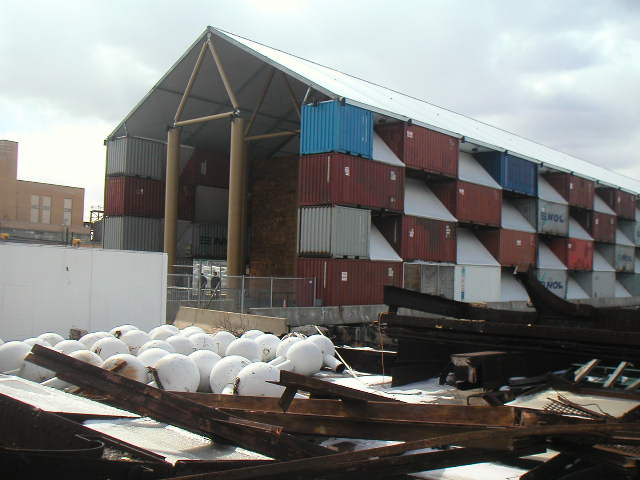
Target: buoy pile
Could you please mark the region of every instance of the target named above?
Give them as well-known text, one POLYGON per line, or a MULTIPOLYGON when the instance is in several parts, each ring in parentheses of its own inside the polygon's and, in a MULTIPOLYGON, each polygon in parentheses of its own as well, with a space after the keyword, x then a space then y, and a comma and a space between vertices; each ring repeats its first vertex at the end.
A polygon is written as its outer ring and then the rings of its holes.
POLYGON ((51 348, 77 359, 115 372, 128 378, 170 391, 187 392, 203 392, 272 397, 279 397, 285 388, 271 383, 279 380, 281 369, 304 375, 313 375, 324 367, 341 373, 345 366, 334 357, 335 349, 332 341, 323 335, 306 336, 295 333, 287 335, 281 339, 274 335, 257 330, 249 330, 239 337, 224 330, 211 335, 199 327, 191 325, 181 330, 172 325, 164 324, 145 332, 132 325, 117 326, 108 332, 91 332, 76 340, 66 340, 56 333, 47 333, 20 341, 0 342, 0 372, 14 375, 58 389, 66 389, 73 386, 55 377, 56 373, 24 360, 34 344, 51 348))

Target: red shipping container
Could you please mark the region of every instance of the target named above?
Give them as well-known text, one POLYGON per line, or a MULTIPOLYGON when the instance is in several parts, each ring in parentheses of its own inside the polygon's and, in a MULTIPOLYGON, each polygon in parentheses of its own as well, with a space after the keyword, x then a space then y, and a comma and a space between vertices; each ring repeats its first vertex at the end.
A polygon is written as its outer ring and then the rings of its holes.
POLYGON ((181 173, 180 181, 184 184, 195 185, 201 185, 222 188, 228 188, 229 184, 229 169, 230 171, 229 156, 210 151, 196 148, 181 173))
POLYGON ((408 167, 457 178, 458 171, 459 139, 425 128, 401 122, 387 124, 380 124, 375 127, 376 132, 387 144, 390 148, 408 167))
POLYGON ((617 220, 616 216, 599 212, 582 210, 573 212, 571 213, 577 221, 590 235, 596 242, 615 243, 617 224, 617 220))
POLYGON ((610 208, 615 211, 619 217, 630 220, 635 220, 636 204, 636 196, 630 193, 611 188, 602 188, 597 191, 601 197, 610 208))
POLYGON ((565 198, 569 205, 592 210, 594 203, 595 185, 593 181, 589 180, 566 173, 562 173, 558 172, 545 175, 546 180, 565 198))
POLYGON ((553 252, 565 265, 570 270, 583 270, 590 271, 593 267, 593 262, 594 242, 587 240, 571 238, 555 238, 550 241, 549 246, 553 252))
POLYGON ((404 207, 404 168, 389 165, 360 157, 337 153, 308 155, 300 157, 298 197, 300 205, 313 205, 332 204, 363 207, 375 209, 384 209, 392 211, 402 211, 404 207))
POLYGON ((105 180, 107 181, 105 196, 105 215, 110 216, 135 216, 159 218, 164 217, 164 182, 144 178, 134 177, 109 177, 105 180))
POLYGON ((376 225, 388 241, 405 261, 414 260, 419 260, 441 262, 455 262, 457 249, 456 232, 456 223, 412 216, 404 215, 382 217, 375 220, 376 225))
POLYGON ((440 200, 460 223, 471 223, 499 227, 501 223, 502 203, 502 191, 493 188, 457 180, 455 181, 429 184, 429 187, 440 200))
POLYGON ((307 258, 297 258, 297 276, 304 278, 316 278, 316 297, 321 300, 323 305, 331 306, 344 305, 375 305, 384 303, 383 287, 387 285, 402 286, 403 264, 399 262, 383 262, 364 260, 307 258))
POLYGON ((487 230, 476 232, 476 234, 483 244, 502 266, 516 266, 525 270, 536 263, 537 242, 537 235, 533 233, 507 229, 500 229, 498 230, 487 230))

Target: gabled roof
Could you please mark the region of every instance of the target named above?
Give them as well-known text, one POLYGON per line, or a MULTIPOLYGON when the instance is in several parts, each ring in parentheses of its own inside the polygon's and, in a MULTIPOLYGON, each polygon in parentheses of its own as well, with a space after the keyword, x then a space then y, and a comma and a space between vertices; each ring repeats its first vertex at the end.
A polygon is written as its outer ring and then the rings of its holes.
MULTIPOLYGON (((253 84, 263 77, 256 59, 273 67, 330 98, 341 98, 347 103, 365 108, 382 115, 406 121, 460 138, 464 143, 500 151, 507 151, 519 157, 594 180, 609 186, 622 188, 633 193, 640 193, 640 181, 628 177, 579 159, 477 120, 364 80, 225 31, 209 26, 203 34, 133 110, 110 136, 122 134, 124 124, 132 119, 151 97, 159 93, 164 100, 147 110, 145 117, 150 121, 156 123, 155 128, 166 127, 167 113, 173 114, 201 44, 208 34, 223 40, 220 56, 230 64, 229 76, 242 86, 253 84), (236 47, 236 55, 229 51, 228 47, 236 47), (243 74, 233 73, 236 66, 243 74), (236 65, 242 61, 246 62, 245 66, 236 65)), ((205 94, 202 108, 220 103, 219 97, 213 98, 205 94)), ((240 99, 242 109, 254 103, 240 99)), ((294 90, 300 91, 300 86, 294 84, 294 90)), ((197 84, 194 92, 198 95, 197 84)), ((294 119, 288 114, 288 120, 294 119)), ((133 132, 137 135, 150 136, 133 132)))

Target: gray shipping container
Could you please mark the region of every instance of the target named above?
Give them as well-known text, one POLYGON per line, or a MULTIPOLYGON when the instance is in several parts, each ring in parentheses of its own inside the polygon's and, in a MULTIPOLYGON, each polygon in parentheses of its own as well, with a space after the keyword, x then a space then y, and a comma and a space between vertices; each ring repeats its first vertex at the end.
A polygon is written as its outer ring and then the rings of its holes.
POLYGON ((518 200, 513 200, 513 204, 530 223, 535 226, 537 232, 539 233, 562 236, 567 236, 569 228, 569 206, 540 199, 520 199, 518 200))
POLYGON ((448 265, 413 263, 405 263, 404 268, 404 288, 428 294, 441 296, 449 299, 453 299, 455 294, 455 267, 452 265, 448 265))
POLYGON ((550 291, 561 298, 566 298, 567 290, 568 274, 566 270, 542 269, 538 269, 536 271, 538 280, 550 291))
POLYGON ((640 296, 640 274, 634 273, 621 273, 617 275, 617 279, 629 292, 633 296, 640 296))
POLYGON ((625 220, 618 218, 618 227, 636 246, 640 246, 640 222, 634 221, 625 220))
POLYGON ((615 290, 616 272, 607 272, 599 271, 597 272, 575 272, 573 275, 576 281, 591 298, 615 298, 615 290))
POLYGON ((193 236, 192 249, 192 254, 194 258, 212 259, 226 259, 227 251, 227 224, 218 224, 194 223, 192 227, 193 236))
POLYGON ((113 216, 104 218, 103 247, 107 249, 135 250, 142 251, 162 251, 163 247, 163 220, 154 218, 119 216, 113 216))
POLYGON ((631 246, 616 244, 607 244, 597 243, 596 247, 598 251, 617 272, 622 272, 633 273, 635 265, 635 248, 631 246))
POLYGON ((340 258, 344 257, 359 258, 369 258, 369 236, 371 221, 371 214, 369 210, 337 206, 323 206, 321 207, 303 207, 299 209, 299 254, 303 256, 323 256, 340 258))

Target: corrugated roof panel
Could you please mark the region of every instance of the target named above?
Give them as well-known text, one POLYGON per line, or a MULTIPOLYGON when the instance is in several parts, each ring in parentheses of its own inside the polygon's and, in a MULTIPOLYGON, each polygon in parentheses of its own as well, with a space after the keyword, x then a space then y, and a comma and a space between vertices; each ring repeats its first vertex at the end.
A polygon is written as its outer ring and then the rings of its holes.
POLYGON ((593 268, 592 266, 593 271, 606 272, 615 272, 615 270, 611 264, 596 250, 594 250, 593 257, 593 268))
POLYGON ((616 281, 615 284, 615 297, 618 298, 627 298, 632 296, 629 292, 620 282, 616 281))
POLYGON ((562 262, 549 248, 544 242, 538 242, 538 268, 543 269, 563 270, 567 270, 567 267, 562 262))
POLYGON ((459 173, 458 175, 459 179, 468 182, 486 186, 497 189, 502 189, 499 183, 496 182, 487 171, 471 154, 464 152, 460 152, 459 157, 459 173))
POLYGON ((375 225, 371 224, 371 228, 369 238, 369 259, 375 261, 389 261, 400 262, 403 260, 384 237, 375 225))
POLYGON ((529 297, 524 287, 514 276, 510 271, 503 270, 501 273, 501 301, 507 302, 514 301, 529 301, 529 297))
POLYGON ((560 204, 564 205, 568 205, 568 203, 552 185, 540 174, 538 177, 538 196, 543 200, 560 204))
POLYGON ((635 247, 635 245, 620 229, 616 229, 616 236, 615 238, 616 244, 635 247))
POLYGON ((594 208, 593 206, 594 211, 611 215, 616 215, 615 211, 612 210, 604 201, 598 194, 594 195, 594 208))
POLYGON ((431 190, 422 181, 411 178, 406 178, 405 185, 404 212, 408 215, 439 220, 456 222, 457 220, 431 190))
POLYGON ((589 299, 589 296, 575 280, 572 276, 569 276, 567 284, 567 299, 575 300, 580 299, 589 299))
POLYGON ((404 167, 405 165, 397 156, 388 146, 384 141, 378 134, 374 132, 373 137, 373 149, 372 158, 377 161, 391 165, 396 166, 404 167))
POLYGON ((587 240, 593 240, 593 239, 572 216, 569 221, 569 237, 572 238, 587 240))
POLYGON ((228 40, 244 50, 253 54, 324 93, 332 97, 345 97, 347 103, 359 106, 403 120, 412 119, 414 123, 460 137, 471 143, 476 142, 508 151, 520 157, 544 163, 546 165, 626 189, 635 193, 640 193, 640 181, 628 177, 576 158, 493 126, 418 99, 366 81, 227 32, 211 27, 210 31, 228 40))
POLYGON ((536 233, 536 231, 530 223, 526 219, 513 205, 509 200, 503 199, 502 208, 502 228, 521 231, 532 233, 536 233))
POLYGON ((497 266, 501 266, 496 260, 472 232, 464 228, 458 228, 457 233, 457 264, 464 265, 497 266))

